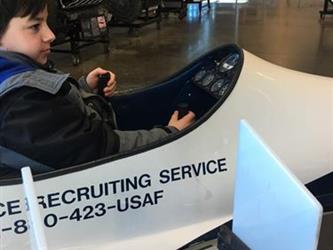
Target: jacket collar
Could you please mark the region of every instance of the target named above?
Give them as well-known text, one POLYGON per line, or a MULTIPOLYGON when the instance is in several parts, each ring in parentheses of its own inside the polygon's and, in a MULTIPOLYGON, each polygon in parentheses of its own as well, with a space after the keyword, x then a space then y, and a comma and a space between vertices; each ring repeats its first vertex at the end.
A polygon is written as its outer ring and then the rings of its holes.
POLYGON ((49 93, 54 94, 58 92, 62 85, 68 78, 70 74, 64 74, 48 68, 44 65, 38 64, 28 57, 22 54, 5 51, 0 51, 0 97, 12 90, 20 87, 27 86, 40 89, 49 93))
POLYGON ((44 65, 38 63, 33 60, 27 56, 23 54, 19 53, 2 50, 0 50, 0 57, 7 59, 9 61, 14 62, 18 64, 22 64, 27 66, 33 69, 41 69, 49 71, 51 70, 48 68, 48 64, 44 65))

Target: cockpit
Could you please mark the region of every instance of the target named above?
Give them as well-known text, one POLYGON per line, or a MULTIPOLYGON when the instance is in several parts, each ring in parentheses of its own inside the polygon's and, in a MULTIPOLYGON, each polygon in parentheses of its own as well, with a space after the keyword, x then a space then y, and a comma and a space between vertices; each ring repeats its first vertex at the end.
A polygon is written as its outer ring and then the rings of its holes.
MULTIPOLYGON (((68 170, 61 169, 56 171, 55 175, 70 171, 75 171, 88 168, 118 159, 126 157, 158 147, 175 140, 192 131, 202 124, 221 107, 232 91, 236 84, 242 68, 243 62, 243 53, 241 49, 235 45, 227 45, 218 48, 202 56, 186 67, 175 74, 157 84, 138 90, 132 91, 114 96, 109 100, 115 111, 119 130, 127 130, 150 129, 157 125, 166 125, 171 115, 174 111, 184 106, 196 114, 196 120, 191 126, 180 132, 165 138, 160 141, 149 144, 137 149, 115 155, 112 155, 102 159, 72 167, 68 170)), ((18 169, 23 166, 17 166, 15 173, 19 175, 18 169)), ((8 178, 7 174, 1 174, 2 178, 8 178)), ((45 171, 37 171, 38 173, 51 171, 49 169, 45 171)), ((18 165, 22 165, 22 161, 18 161, 18 165)))
POLYGON ((162 82, 151 87, 124 95, 117 96, 112 99, 112 104, 117 114, 118 122, 120 129, 148 129, 157 124, 166 124, 170 116, 174 110, 178 109, 179 105, 185 103, 189 110, 193 111, 196 115, 197 123, 203 122, 201 118, 205 116, 210 116, 216 109, 222 105, 232 91, 236 83, 243 64, 243 55, 242 50, 235 45, 226 45, 218 48, 201 57, 177 73, 162 82))

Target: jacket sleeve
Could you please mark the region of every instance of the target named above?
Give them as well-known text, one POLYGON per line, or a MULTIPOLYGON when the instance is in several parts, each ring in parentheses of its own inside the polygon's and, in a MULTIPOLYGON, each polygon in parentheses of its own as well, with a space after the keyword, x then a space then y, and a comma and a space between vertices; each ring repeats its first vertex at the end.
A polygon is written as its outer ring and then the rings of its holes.
POLYGON ((88 83, 86 81, 86 76, 81 76, 78 80, 78 84, 80 89, 85 91, 85 92, 97 94, 88 86, 88 83))
MULTIPOLYGON (((119 139, 119 152, 122 152, 134 149, 141 146, 157 141, 165 137, 170 134, 178 131, 176 128, 167 126, 169 127, 164 127, 154 128, 150 130, 137 130, 127 131, 115 130, 114 132, 118 135, 119 139)), ((89 87, 85 79, 85 77, 81 77, 78 82, 79 82, 80 90, 82 97, 85 98, 86 94, 83 92, 94 93, 89 87)), ((116 125, 116 119, 114 114, 113 116, 113 120, 116 125)), ((114 113, 114 110, 108 111, 114 113)))
POLYGON ((154 142, 163 138, 170 134, 179 131, 175 128, 171 127, 163 127, 159 128, 154 128, 150 130, 145 130, 125 131, 115 130, 115 133, 118 135, 119 139, 119 152, 121 152, 129 150, 154 142))

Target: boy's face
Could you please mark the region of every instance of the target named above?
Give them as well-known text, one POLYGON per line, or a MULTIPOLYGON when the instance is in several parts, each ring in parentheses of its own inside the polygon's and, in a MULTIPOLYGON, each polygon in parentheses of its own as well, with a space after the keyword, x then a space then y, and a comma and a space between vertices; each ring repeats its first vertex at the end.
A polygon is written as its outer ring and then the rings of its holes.
POLYGON ((41 64, 45 64, 47 62, 47 58, 50 52, 50 45, 52 41, 54 41, 55 37, 53 33, 50 29, 47 24, 47 17, 48 15, 47 8, 46 8, 34 18, 31 18, 31 16, 21 17, 15 17, 10 20, 9 24, 5 33, 0 39, 0 46, 6 50, 14 52, 18 52, 26 55, 41 64))

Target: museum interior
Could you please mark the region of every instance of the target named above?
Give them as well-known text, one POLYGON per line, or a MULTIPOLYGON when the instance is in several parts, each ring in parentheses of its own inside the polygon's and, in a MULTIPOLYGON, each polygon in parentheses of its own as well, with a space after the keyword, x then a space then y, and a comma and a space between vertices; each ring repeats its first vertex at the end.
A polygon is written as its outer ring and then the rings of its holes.
MULTIPOLYGON (((129 16, 133 25, 131 30, 131 23, 126 23, 121 27, 117 23, 109 25, 109 50, 107 54, 101 43, 79 49, 80 64, 73 66, 73 57, 67 54, 53 53, 51 58, 59 69, 65 72, 72 72, 74 77, 79 77, 95 67, 104 67, 111 70, 117 75, 118 91, 140 88, 142 86, 151 85, 160 81, 180 70, 200 56, 217 47, 225 44, 234 43, 257 56, 275 64, 291 69, 324 76, 333 76, 332 63, 333 52, 332 15, 326 14, 321 17, 319 11, 324 11, 324 2, 320 0, 287 0, 283 1, 267 0, 240 0, 236 5, 233 1, 211 0, 209 9, 205 0, 200 12, 198 4, 191 3, 186 6, 186 16, 182 15, 179 5, 177 9, 177 1, 166 1, 159 17, 155 20, 145 21, 144 16, 140 19, 135 20, 135 14, 129 16)), ((328 1, 327 13, 333 5, 328 1)), ((122 19, 124 14, 120 13, 122 19)))
MULTIPOLYGON (((82 42, 64 44, 64 40, 58 40, 54 49, 66 49, 67 53, 52 53, 51 58, 58 69, 71 73, 76 78, 97 67, 108 69, 115 73, 117 77, 117 92, 122 93, 154 85, 166 79, 182 69, 199 57, 215 48, 228 44, 236 44, 241 48, 269 62, 289 69, 327 77, 333 77, 333 1, 313 0, 254 0, 166 1, 143 1, 135 1, 122 7, 118 1, 104 1, 106 29, 100 30, 93 37, 96 43, 80 46, 82 42)), ((333 249, 332 234, 333 217, 329 212, 324 217, 322 230, 318 249, 333 249)), ((84 8, 69 8, 68 12, 83 12, 82 16, 86 18, 84 8)), ((88 27, 87 34, 89 39, 92 32, 88 27)), ((88 18, 94 16, 94 12, 88 12, 88 18)), ((205 248, 195 247, 188 249, 208 249, 206 244, 205 248)))

